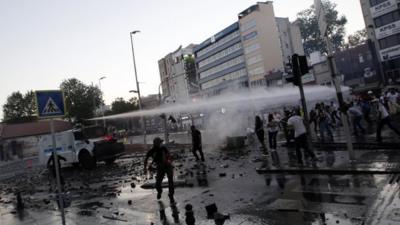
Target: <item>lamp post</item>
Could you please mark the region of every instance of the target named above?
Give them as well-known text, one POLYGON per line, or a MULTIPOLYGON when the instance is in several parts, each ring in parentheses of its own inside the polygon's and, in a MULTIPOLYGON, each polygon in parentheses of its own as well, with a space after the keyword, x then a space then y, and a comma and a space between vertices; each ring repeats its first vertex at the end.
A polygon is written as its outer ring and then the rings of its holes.
MULTIPOLYGON (((106 127, 106 123, 104 117, 104 107, 102 103, 101 108, 103 122, 103 126, 104 128, 106 127)), ((105 79, 106 77, 104 76, 100 78, 99 79, 99 87, 100 91, 102 91, 101 86, 101 80, 105 79)))
MULTIPOLYGON (((134 69, 136 84, 136 91, 138 95, 138 102, 139 110, 142 110, 142 105, 140 91, 139 83, 137 73, 135 57, 134 50, 133 39, 133 35, 140 32, 139 30, 135 30, 135 31, 130 32, 130 36, 132 52, 134 69)), ((141 122, 143 127, 144 143, 145 145, 146 143, 146 127, 145 122, 143 116, 141 116, 141 122)))

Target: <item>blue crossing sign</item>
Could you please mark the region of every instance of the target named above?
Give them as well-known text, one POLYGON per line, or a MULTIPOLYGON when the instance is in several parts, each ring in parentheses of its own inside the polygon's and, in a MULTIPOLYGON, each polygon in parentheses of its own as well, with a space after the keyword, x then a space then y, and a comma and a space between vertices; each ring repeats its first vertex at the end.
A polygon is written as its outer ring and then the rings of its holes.
POLYGON ((38 117, 41 118, 48 118, 61 117, 65 115, 65 107, 64 96, 61 90, 47 90, 45 91, 36 91, 35 93, 36 97, 37 109, 38 117))

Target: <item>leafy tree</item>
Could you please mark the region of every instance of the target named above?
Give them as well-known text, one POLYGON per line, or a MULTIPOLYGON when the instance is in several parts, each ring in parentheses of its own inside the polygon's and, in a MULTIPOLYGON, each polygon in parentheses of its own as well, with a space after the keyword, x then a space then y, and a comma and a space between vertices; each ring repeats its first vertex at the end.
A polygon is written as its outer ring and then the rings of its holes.
POLYGON ((119 97, 120 98, 116 98, 111 104, 111 110, 105 114, 110 115, 111 115, 123 113, 132 111, 137 110, 139 109, 138 104, 138 100, 136 97, 132 98, 129 101, 125 101, 123 98, 119 97))
MULTIPOLYGON (((318 24, 318 19, 315 13, 315 8, 313 4, 311 7, 302 11, 297 14, 297 18, 299 22, 305 53, 308 55, 315 51, 319 51, 323 53, 327 53, 327 49, 323 38, 321 35, 318 24)), ((326 14, 326 18, 328 26, 328 34, 333 45, 334 50, 338 50, 344 47, 345 26, 347 22, 346 16, 341 15, 340 17, 336 9, 337 5, 328 0, 323 0, 323 6, 325 10, 326 14)))
POLYGON ((60 86, 60 89, 64 92, 65 98, 67 118, 71 121, 79 122, 83 122, 84 119, 93 118, 95 109, 99 107, 103 103, 101 90, 98 87, 86 85, 82 82, 75 78, 71 78, 63 81, 60 86))
POLYGON ((360 45, 365 44, 368 38, 368 35, 366 29, 361 29, 363 30, 360 30, 351 35, 349 35, 348 40, 347 44, 346 42, 346 47, 349 48, 355 47, 360 45))
POLYGON ((187 55, 189 56, 185 56, 184 60, 184 64, 185 74, 187 81, 189 85, 189 91, 190 93, 194 93, 198 91, 199 88, 198 87, 196 73, 195 59, 194 58, 192 55, 187 55))
POLYGON ((13 93, 9 96, 8 96, 6 104, 3 105, 3 112, 4 116, 3 121, 9 123, 29 122, 32 121, 37 120, 36 109, 35 95, 33 91, 29 91, 24 95, 18 91, 13 93))

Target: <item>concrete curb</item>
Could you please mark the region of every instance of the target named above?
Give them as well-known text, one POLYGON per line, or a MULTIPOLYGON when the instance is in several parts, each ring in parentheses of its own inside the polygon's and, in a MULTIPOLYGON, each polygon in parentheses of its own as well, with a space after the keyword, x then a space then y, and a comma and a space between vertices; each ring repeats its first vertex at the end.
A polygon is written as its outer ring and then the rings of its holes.
POLYGON ((332 168, 332 169, 310 168, 285 168, 271 169, 259 168, 255 170, 259 174, 278 174, 282 173, 291 174, 327 174, 331 175, 358 174, 400 174, 400 168, 390 169, 379 169, 373 168, 375 169, 361 168, 346 168, 338 169, 332 168))

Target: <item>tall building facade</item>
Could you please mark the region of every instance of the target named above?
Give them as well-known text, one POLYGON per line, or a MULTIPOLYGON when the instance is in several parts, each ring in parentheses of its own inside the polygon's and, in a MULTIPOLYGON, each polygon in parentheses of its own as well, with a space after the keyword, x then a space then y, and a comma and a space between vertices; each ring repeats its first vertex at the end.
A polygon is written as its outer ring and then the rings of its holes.
POLYGON ((273 5, 271 1, 259 2, 238 14, 238 21, 235 22, 191 49, 195 59, 195 64, 196 78, 186 79, 185 83, 176 81, 172 82, 174 77, 181 77, 182 72, 179 72, 182 66, 175 60, 185 54, 181 48, 174 52, 169 54, 159 61, 159 67, 163 97, 170 96, 187 96, 195 98, 202 97, 209 97, 220 94, 225 91, 234 91, 238 89, 276 86, 283 84, 284 66, 288 58, 295 53, 302 55, 304 54, 301 36, 300 29, 296 22, 291 23, 288 18, 276 18, 274 12, 273 5), (189 92, 184 94, 178 94, 184 85, 189 92), (192 93, 198 91, 197 95, 192 93))
POLYGON ((196 79, 196 74, 188 68, 187 63, 189 59, 187 58, 192 58, 193 53, 194 43, 184 48, 181 46, 175 51, 168 54, 163 58, 158 61, 159 66, 160 78, 161 82, 160 87, 162 90, 162 96, 160 96, 162 102, 184 102, 189 100, 189 94, 193 88, 194 82, 196 79))
POLYGON ((248 81, 244 54, 239 27, 239 23, 236 22, 211 37, 195 47, 194 52, 201 93, 202 96, 210 96, 217 95, 227 88, 234 89, 248 86, 248 81))
POLYGON ((276 19, 274 13, 272 2, 258 2, 258 3, 246 9, 238 15, 239 19, 240 29, 246 62, 250 87, 268 86, 273 85, 274 81, 282 79, 281 75, 275 78, 270 77, 278 71, 283 71, 283 66, 282 53, 276 19))
POLYGON ((283 84, 284 62, 288 57, 295 53, 304 54, 300 30, 296 23, 290 23, 287 18, 276 18, 274 12, 273 5, 271 1, 259 2, 238 14, 238 21, 224 29, 194 48, 194 52, 201 91, 203 96, 209 96, 216 95, 227 89, 232 90, 243 88, 254 88, 262 86, 274 86, 283 84))
POLYGON ((382 78, 385 84, 400 84, 400 13, 399 0, 360 0, 364 17, 364 19, 369 38, 375 43, 376 52, 381 63, 383 74, 382 78))

